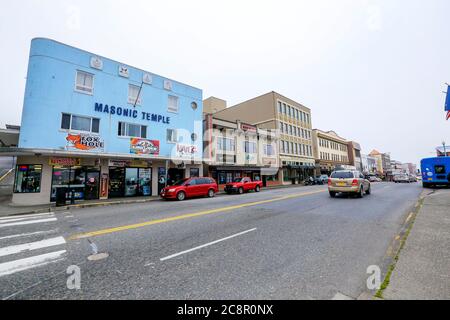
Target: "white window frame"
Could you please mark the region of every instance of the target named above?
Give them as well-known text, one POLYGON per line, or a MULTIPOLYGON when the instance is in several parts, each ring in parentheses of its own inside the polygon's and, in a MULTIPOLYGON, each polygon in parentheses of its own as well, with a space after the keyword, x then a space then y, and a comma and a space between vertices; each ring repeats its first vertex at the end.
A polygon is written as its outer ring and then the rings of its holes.
POLYGON ((142 104, 142 90, 140 86, 132 84, 129 84, 128 89, 128 104, 132 104, 133 105, 135 104, 141 106, 142 104), (137 89, 137 93, 138 95, 137 99, 134 97, 130 96, 131 90, 132 87, 137 89))
POLYGON ((61 114, 60 129, 61 131, 77 133, 90 133, 94 135, 99 135, 100 133, 100 118, 75 114, 68 113, 66 112, 62 112, 61 114), (84 130, 72 129, 73 118, 74 116, 76 117, 90 119, 90 127, 89 131, 84 130), (69 125, 69 129, 66 129, 61 127, 62 123, 62 118, 64 114, 69 115, 70 117, 69 125), (93 125, 93 121, 94 119, 98 120, 99 124, 99 132, 93 132, 92 129, 93 125))
POLYGON ((171 113, 174 113, 178 114, 179 112, 179 97, 174 95, 168 95, 167 106, 167 111, 171 113), (176 110, 172 109, 171 110, 170 102, 171 98, 175 98, 176 100, 176 110))
POLYGON ((119 121, 118 124, 119 127, 119 123, 122 123, 122 125, 125 125, 125 135, 119 135, 119 133, 117 133, 119 138, 138 138, 147 139, 148 133, 147 135, 148 126, 140 124, 132 123, 121 121, 119 121), (138 126, 140 127, 139 134, 140 132, 139 136, 133 136, 129 135, 129 125, 138 126), (142 127, 146 127, 146 137, 142 137, 142 127))
POLYGON ((75 86, 74 91, 80 93, 89 95, 93 95, 94 93, 94 74, 81 70, 76 70, 75 77, 75 86), (90 88, 83 85, 81 85, 79 86, 77 81, 78 79, 78 74, 81 73, 88 75, 92 77, 92 87, 90 88), (90 89, 90 91, 83 90, 78 88, 79 87, 86 89, 90 89))
POLYGON ((174 144, 178 143, 178 134, 177 129, 173 129, 169 128, 166 131, 166 142, 169 143, 174 144), (173 131, 174 134, 171 136, 175 138, 171 140, 169 140, 169 133, 168 135, 169 130, 173 131))

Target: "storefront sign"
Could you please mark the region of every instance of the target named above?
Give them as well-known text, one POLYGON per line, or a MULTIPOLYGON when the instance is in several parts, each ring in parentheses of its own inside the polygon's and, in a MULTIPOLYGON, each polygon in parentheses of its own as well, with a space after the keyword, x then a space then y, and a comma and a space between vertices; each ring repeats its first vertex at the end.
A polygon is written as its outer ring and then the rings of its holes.
POLYGON ((130 108, 126 108, 118 107, 111 105, 111 106, 106 104, 104 105, 101 103, 95 103, 94 111, 104 113, 137 119, 139 118, 142 120, 160 123, 166 124, 170 124, 170 117, 157 114, 140 111, 130 108))
POLYGON ((150 164, 148 161, 142 160, 111 160, 110 158, 109 163, 109 167, 125 167, 144 168, 148 168, 150 164))
POLYGON ((130 153, 137 154, 158 155, 159 155, 160 145, 160 144, 159 140, 151 140, 136 138, 132 138, 130 141, 130 153))
POLYGON ((53 157, 49 158, 49 165, 52 166, 79 166, 81 163, 81 159, 77 158, 68 158, 56 157, 53 157))
POLYGON ((250 125, 241 123, 241 130, 248 132, 255 132, 257 131, 257 127, 255 126, 250 125))
POLYGON ((89 134, 78 134, 76 135, 70 134, 66 137, 67 143, 66 148, 74 148, 80 150, 88 151, 93 150, 102 150, 104 147, 104 143, 102 139, 98 136, 93 135, 89 134))
POLYGON ((196 152, 197 154, 197 147, 194 145, 189 145, 177 144, 176 148, 177 152, 177 155, 180 157, 184 157, 193 156, 196 152))

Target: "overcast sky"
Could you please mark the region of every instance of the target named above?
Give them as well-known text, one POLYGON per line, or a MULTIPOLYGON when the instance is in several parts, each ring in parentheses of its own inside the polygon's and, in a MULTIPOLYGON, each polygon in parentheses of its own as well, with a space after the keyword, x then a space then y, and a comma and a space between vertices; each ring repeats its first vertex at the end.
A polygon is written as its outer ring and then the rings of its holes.
POLYGON ((450 82, 450 0, 307 0, 297 1, 192 0, 150 1, 86 0, 70 1, 42 0, 15 0, 2 3, 0 15, 0 34, 2 41, 0 60, 2 72, 0 76, 0 128, 6 123, 20 124, 30 42, 33 37, 48 37, 203 89, 204 99, 212 95, 227 100, 230 106, 261 94, 274 90, 311 108, 313 127, 325 130, 334 130, 342 137, 360 142, 365 154, 375 148, 383 152, 391 152, 392 158, 405 162, 419 162, 420 158, 435 155, 435 148, 445 139, 450 145, 450 121, 445 122, 444 99, 445 82, 450 82))

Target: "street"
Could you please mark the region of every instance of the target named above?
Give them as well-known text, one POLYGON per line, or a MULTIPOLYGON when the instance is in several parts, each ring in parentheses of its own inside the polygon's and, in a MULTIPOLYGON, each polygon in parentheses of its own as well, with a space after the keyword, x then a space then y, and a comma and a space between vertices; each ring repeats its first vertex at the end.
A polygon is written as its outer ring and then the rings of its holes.
POLYGON ((390 244, 422 190, 419 184, 403 185, 380 183, 373 186, 373 194, 362 199, 351 197, 330 198, 325 186, 286 188, 233 196, 220 195, 213 199, 196 199, 183 202, 161 201, 133 205, 101 207, 11 218, 1 218, 0 223, 0 298, 5 299, 331 299, 337 296, 342 297, 357 298, 366 291, 367 266, 380 264, 390 244), (67 289, 67 267, 77 265, 81 271, 81 290, 67 289), (86 258, 96 251, 110 255, 102 260, 90 261, 86 258))

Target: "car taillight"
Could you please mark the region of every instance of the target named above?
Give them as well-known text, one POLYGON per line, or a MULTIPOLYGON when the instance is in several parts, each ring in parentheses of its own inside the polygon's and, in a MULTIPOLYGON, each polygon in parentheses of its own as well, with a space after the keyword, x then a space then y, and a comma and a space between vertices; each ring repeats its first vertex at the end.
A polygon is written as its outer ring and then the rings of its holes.
POLYGON ((352 183, 352 186, 357 186, 358 184, 358 180, 356 179, 354 179, 352 183))
POLYGON ((328 179, 328 185, 331 186, 332 184, 332 180, 330 179, 328 179))

